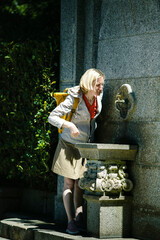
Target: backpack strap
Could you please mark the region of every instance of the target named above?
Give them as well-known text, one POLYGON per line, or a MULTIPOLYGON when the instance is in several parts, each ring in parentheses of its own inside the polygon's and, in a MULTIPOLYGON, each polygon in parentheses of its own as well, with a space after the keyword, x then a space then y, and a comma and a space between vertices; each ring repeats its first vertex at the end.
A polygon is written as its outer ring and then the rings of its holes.
POLYGON ((66 120, 69 121, 71 121, 73 114, 75 111, 77 107, 79 102, 79 98, 74 97, 74 101, 72 110, 71 111, 66 120))
MULTIPOLYGON (((70 113, 69 114, 64 116, 63 119, 65 119, 67 121, 71 121, 73 114, 75 111, 77 107, 79 102, 79 98, 75 98, 74 96, 74 100, 73 107, 70 113)), ((62 133, 64 128, 60 129, 58 129, 58 132, 61 134, 62 133)))

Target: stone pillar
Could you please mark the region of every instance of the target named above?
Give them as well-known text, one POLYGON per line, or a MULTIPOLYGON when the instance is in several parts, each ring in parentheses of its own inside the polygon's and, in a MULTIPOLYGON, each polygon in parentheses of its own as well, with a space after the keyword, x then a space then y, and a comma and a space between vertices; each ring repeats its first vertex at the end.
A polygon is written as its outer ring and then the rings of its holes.
POLYGON ((86 22, 85 26, 84 53, 84 66, 85 70, 89 69, 90 68, 96 68, 97 63, 98 43, 100 26, 101 18, 101 5, 102 1, 100 0, 89 0, 85 1, 85 22, 86 22))
MULTIPOLYGON (((60 45, 61 50, 60 55, 60 91, 62 91, 66 88, 74 86, 79 84, 80 78, 83 73, 84 69, 84 63, 83 65, 84 57, 84 0, 61 0, 61 22, 60 45)), ((63 177, 58 176, 57 192, 57 196, 55 198, 55 211, 54 215, 55 217, 55 221, 63 224, 67 222, 66 214, 64 209, 62 197, 63 181, 63 177)))
POLYGON ((60 50, 61 48, 60 57, 60 90, 64 90, 66 87, 70 87, 75 85, 79 83, 80 78, 83 73, 84 69, 84 63, 83 65, 84 57, 84 1, 82 0, 62 0, 61 3, 61 17, 60 50))

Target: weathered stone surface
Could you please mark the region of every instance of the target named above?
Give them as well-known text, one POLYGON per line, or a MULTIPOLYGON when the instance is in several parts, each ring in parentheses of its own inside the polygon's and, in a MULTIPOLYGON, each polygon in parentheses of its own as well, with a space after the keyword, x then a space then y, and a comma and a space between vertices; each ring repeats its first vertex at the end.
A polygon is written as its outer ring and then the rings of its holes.
POLYGON ((84 53, 83 48, 84 50, 84 16, 83 1, 78 0, 74 1, 75 0, 65 1, 62 1, 61 8, 61 13, 63 17, 61 19, 61 48, 60 69, 61 69, 60 74, 60 88, 62 91, 66 87, 70 87, 76 84, 79 84, 80 78, 83 73, 84 59, 84 53))
POLYGON ((121 143, 125 144, 127 143, 139 146, 136 161, 140 163, 147 164, 150 166, 159 166, 160 162, 160 150, 159 146, 160 140, 160 123, 158 122, 112 122, 102 121, 101 124, 97 130, 96 137, 97 135, 97 142, 108 143, 121 143))
MULTIPOLYGON (((156 216, 160 214, 160 200, 159 202, 160 196, 160 177, 159 170, 160 172, 160 167, 155 168, 154 166, 148 166, 144 164, 134 164, 134 165, 131 171, 132 171, 132 177, 134 184, 133 194, 134 198, 134 204, 138 210, 143 210, 142 212, 149 214, 155 215, 156 216)), ((160 231, 160 226, 159 229, 160 231)))
POLYGON ((89 143, 79 143, 74 145, 78 148, 82 157, 84 158, 98 160, 135 160, 136 155, 138 148, 138 147, 133 145, 133 146, 126 144, 107 144, 89 143))
POLYGON ((152 1, 148 0, 144 1, 134 0, 135 1, 125 0, 120 1, 118 0, 109 0, 107 1, 102 1, 102 22, 100 34, 100 39, 113 38, 118 37, 127 37, 131 35, 134 35, 150 33, 157 31, 160 31, 160 6, 159 1, 152 1))
POLYGON ((87 24, 85 26, 85 43, 84 48, 85 46, 84 57, 84 66, 86 70, 94 66, 93 61, 93 36, 94 26, 93 22, 94 6, 94 1, 92 0, 88 0, 87 3, 85 10, 86 12, 86 18, 87 24))
POLYGON ((69 0, 63 0, 61 6, 61 16, 63 16, 63 18, 61 18, 61 40, 68 39, 76 32, 76 17, 75 13, 77 1, 69 0))
POLYGON ((159 76, 160 66, 158 61, 160 52, 159 50, 160 46, 160 39, 159 35, 160 27, 160 9, 159 2, 157 1, 152 2, 148 0, 140 4, 138 0, 134 1, 121 1, 115 0, 113 1, 103 1, 102 6, 102 14, 100 34, 99 42, 98 59, 97 63, 98 67, 106 73, 107 79, 116 79, 127 78, 159 76))
POLYGON ((96 67, 97 61, 98 44, 100 25, 101 27, 101 1, 97 0, 89 0, 85 2, 85 22, 88 24, 85 24, 85 33, 84 56, 84 70, 86 70, 90 68, 96 67))
POLYGON ((34 231, 33 233, 32 228, 36 228, 33 226, 28 227, 21 223, 21 220, 17 218, 14 219, 2 220, 0 224, 0 236, 5 237, 10 239, 19 240, 31 240, 33 239, 34 231))
POLYGON ((160 63, 158 60, 160 57, 160 33, 153 33, 155 34, 140 35, 123 38, 116 38, 103 40, 99 41, 98 58, 97 63, 97 67, 105 72, 107 79, 115 79, 130 78, 151 77, 160 76, 160 63))
POLYGON ((134 237, 140 239, 144 239, 144 235, 145 237, 145 239, 154 240, 159 240, 160 232, 160 214, 152 214, 153 209, 148 209, 144 207, 140 208, 140 209, 136 206, 137 207, 133 208, 133 217, 134 219, 132 228, 132 232, 134 237))
POLYGON ((159 202, 160 196, 160 178, 159 171, 160 171, 159 167, 155 168, 154 166, 147 166, 144 164, 136 164, 131 168, 132 174, 132 179, 134 183, 133 196, 133 219, 132 232, 134 237, 141 238, 144 236, 148 239, 159 240, 160 230, 160 200, 159 202))
POLYGON ((105 121, 115 121, 115 122, 119 121, 123 122, 124 120, 120 116, 120 114, 117 110, 115 106, 115 102, 117 93, 118 93, 121 86, 126 83, 130 85, 134 94, 135 100, 135 107, 134 111, 131 116, 131 121, 160 121, 160 113, 159 109, 160 99, 160 79, 159 77, 157 78, 148 78, 130 79, 106 80, 105 83, 103 102, 102 115, 105 119, 105 121))
POLYGON ((61 69, 62 67, 63 71, 61 71, 61 82, 70 82, 73 86, 74 82, 73 80, 74 78, 74 70, 73 70, 75 65, 74 64, 74 50, 72 50, 74 44, 74 40, 72 35, 71 38, 63 41, 65 42, 63 44, 61 47, 61 65, 61 69), (64 59, 66 60, 63 60, 64 59))
MULTIPOLYGON (((8 239, 13 240, 65 240, 94 240, 98 240, 98 238, 91 237, 86 234, 81 234, 74 236, 70 235, 65 232, 65 226, 58 226, 53 223, 50 223, 43 221, 27 216, 20 216, 22 217, 5 219, 0 222, 0 239, 6 240, 8 239)), ((111 240, 124 240, 121 238, 114 238, 111 240)), ((130 238, 124 239, 127 240, 134 240, 136 239, 130 238)))
POLYGON ((131 198, 121 199, 110 199, 106 197, 102 197, 85 195, 86 196, 84 196, 87 201, 87 231, 93 236, 104 238, 125 237, 129 236, 130 235, 131 227, 131 198))
POLYGON ((10 239, 4 238, 1 237, 0 239, 3 240, 8 240, 10 239))

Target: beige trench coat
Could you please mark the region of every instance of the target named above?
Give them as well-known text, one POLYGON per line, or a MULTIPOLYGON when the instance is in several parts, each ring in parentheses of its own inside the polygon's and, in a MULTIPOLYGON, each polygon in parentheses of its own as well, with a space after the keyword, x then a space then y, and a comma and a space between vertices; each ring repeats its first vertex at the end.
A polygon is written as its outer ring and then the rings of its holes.
POLYGON ((74 87, 69 89, 69 96, 58 106, 51 112, 48 119, 49 123, 56 127, 61 128, 65 120, 60 117, 70 112, 72 109, 74 101, 74 97, 79 97, 79 103, 73 116, 71 121, 76 125, 80 132, 77 138, 72 137, 68 128, 65 128, 62 133, 53 160, 52 171, 60 175, 73 179, 77 179, 83 176, 83 172, 85 171, 85 166, 86 160, 81 158, 78 150, 74 146, 75 143, 85 142, 89 142, 89 141, 93 142, 94 132, 96 125, 95 121, 98 115, 100 114, 102 106, 101 102, 102 98, 102 93, 99 97, 98 95, 97 98, 98 107, 96 116, 90 121, 90 114, 82 97, 82 91, 81 93, 78 85, 74 87))

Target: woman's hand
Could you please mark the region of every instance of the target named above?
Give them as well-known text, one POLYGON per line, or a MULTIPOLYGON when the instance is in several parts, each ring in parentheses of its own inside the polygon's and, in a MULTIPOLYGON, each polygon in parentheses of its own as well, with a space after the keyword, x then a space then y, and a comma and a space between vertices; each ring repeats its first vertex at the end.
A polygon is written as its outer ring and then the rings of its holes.
POLYGON ((71 133, 72 137, 76 138, 80 133, 78 129, 75 124, 71 122, 65 121, 62 126, 62 127, 67 128, 69 128, 71 133))
POLYGON ((76 138, 80 133, 78 129, 75 125, 76 124, 71 123, 70 130, 72 136, 76 138))

